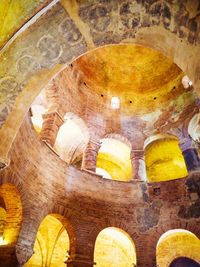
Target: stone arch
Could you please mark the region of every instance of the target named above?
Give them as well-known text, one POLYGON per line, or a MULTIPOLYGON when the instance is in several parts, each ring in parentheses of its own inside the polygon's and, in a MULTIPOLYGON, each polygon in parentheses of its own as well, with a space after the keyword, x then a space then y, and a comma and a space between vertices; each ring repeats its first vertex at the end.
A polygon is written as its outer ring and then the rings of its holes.
POLYGON ((82 118, 71 112, 69 112, 65 114, 64 118, 64 122, 61 126, 59 130, 55 141, 54 148, 55 150, 63 160, 70 164, 72 164, 81 161, 83 153, 89 140, 89 132, 87 126, 82 118))
POLYGON ((177 137, 173 135, 167 134, 157 134, 147 138, 144 144, 145 158, 146 169, 147 175, 147 180, 150 182, 156 182, 163 181, 172 180, 185 177, 188 175, 186 164, 181 150, 179 146, 179 141, 177 137))
POLYGON ((162 235, 158 241, 156 251, 156 259, 158 266, 167 267, 176 259, 180 257, 186 257, 200 263, 200 258, 199 254, 200 248, 200 240, 191 232, 187 230, 181 229, 174 229, 168 231, 162 235))
POLYGON ((135 245, 133 241, 129 235, 123 230, 119 228, 113 227, 107 227, 109 228, 104 228, 98 235, 96 239, 94 251, 94 261, 96 262, 97 266, 131 266, 136 266, 136 252, 135 245))
POLYGON ((98 151, 96 165, 96 173, 103 176, 105 178, 122 181, 127 181, 131 180, 133 176, 132 172, 133 172, 132 168, 131 155, 131 147, 132 147, 130 143, 126 138, 121 135, 117 134, 108 134, 104 138, 100 140, 100 147, 98 151))
POLYGON ((187 5, 176 2, 172 4, 147 3, 143 1, 141 3, 133 2, 113 1, 100 5, 86 1, 82 2, 79 7, 80 18, 87 28, 87 33, 78 28, 72 19, 67 14, 72 11, 70 2, 68 6, 63 0, 63 7, 57 5, 52 8, 52 14, 60 14, 60 19, 53 23, 53 16, 45 15, 28 30, 20 35, 2 54, 2 58, 6 54, 7 61, 2 64, 2 74, 4 74, 7 64, 11 64, 13 58, 17 57, 16 63, 25 56, 19 52, 20 47, 26 47, 30 40, 34 40, 29 52, 30 54, 41 53, 41 60, 40 65, 45 67, 24 68, 28 73, 18 75, 17 77, 14 69, 5 77, 0 82, 5 92, 13 91, 2 100, 1 125, 3 125, 0 134, 1 139, 5 140, 5 144, 1 151, 2 158, 6 161, 13 140, 25 114, 36 96, 54 75, 60 71, 75 58, 89 50, 106 44, 121 43, 133 43, 149 47, 159 51, 171 59, 189 76, 198 91, 200 83, 198 75, 200 67, 198 55, 199 43, 199 38, 198 33, 199 27, 199 15, 196 7, 195 14, 191 7, 193 2, 191 0, 187 5), (39 40, 37 34, 33 31, 38 25, 42 36, 39 40), (91 16, 91 12, 97 15, 97 19, 98 23, 94 22, 91 16), (27 78, 22 86, 20 75, 27 78), (6 132, 7 127, 10 127, 11 134, 8 136, 6 132), (115 28, 116 22, 120 24, 119 30, 115 28), (115 16, 111 16, 112 12, 119 12, 115 16), (45 35, 47 27, 49 34, 45 35), (23 108, 19 103, 24 103, 23 108), (9 84, 13 86, 11 91, 9 84), (180 5, 178 9, 174 7, 180 5), (47 65, 50 69, 45 69, 47 65))
POLYGON ((64 262, 73 257, 74 253, 74 237, 73 230, 69 222, 62 216, 58 214, 48 214, 42 221, 38 229, 34 246, 34 253, 25 266, 33 266, 31 265, 38 266, 66 266, 64 262))

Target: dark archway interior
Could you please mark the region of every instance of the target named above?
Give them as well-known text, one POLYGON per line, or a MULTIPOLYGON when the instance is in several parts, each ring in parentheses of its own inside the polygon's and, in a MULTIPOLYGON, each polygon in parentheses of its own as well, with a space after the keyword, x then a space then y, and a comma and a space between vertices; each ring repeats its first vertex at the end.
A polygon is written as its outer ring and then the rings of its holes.
POLYGON ((170 265, 169 267, 200 267, 200 264, 193 260, 185 257, 182 257, 175 259, 170 265))

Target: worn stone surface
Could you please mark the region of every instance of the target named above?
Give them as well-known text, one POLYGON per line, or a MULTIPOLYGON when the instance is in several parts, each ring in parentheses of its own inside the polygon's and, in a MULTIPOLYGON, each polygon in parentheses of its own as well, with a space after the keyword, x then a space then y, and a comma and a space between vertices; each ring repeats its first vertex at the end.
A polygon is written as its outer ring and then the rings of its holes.
MULTIPOLYGON (((199 217, 181 218, 178 214, 181 206, 193 204, 191 199, 186 197, 187 194, 186 185, 191 183, 192 193, 198 192, 198 175, 194 174, 187 178, 168 182, 157 183, 156 188, 160 187, 160 194, 155 196, 154 191, 155 185, 147 184, 144 182, 133 181, 130 183, 125 183, 104 179, 86 172, 78 170, 73 167, 67 167, 65 163, 44 144, 38 138, 35 133, 28 116, 27 116, 20 130, 12 149, 10 167, 1 172, 0 179, 3 183, 10 182, 14 184, 22 195, 24 199, 29 198, 23 203, 25 211, 22 227, 17 245, 21 247, 20 252, 26 251, 25 246, 33 247, 36 233, 40 223, 47 214, 54 213, 64 216, 70 223, 73 226, 76 243, 71 242, 71 249, 76 251, 76 254, 79 260, 87 258, 87 261, 93 262, 93 254, 96 237, 102 229, 112 226, 120 228, 127 232, 131 237, 136 245, 138 266, 146 266, 151 267, 155 262, 155 254, 156 244, 160 236, 166 231, 170 229, 179 228, 187 229, 195 234, 199 237, 199 217)), ((20 257, 27 257, 31 254, 22 253, 20 257)), ((70 233, 71 229, 66 227, 70 233)))
MULTIPOLYGON (((16 266, 18 262, 22 266, 31 257, 38 227, 44 218, 50 213, 62 215, 68 223, 64 224, 68 232, 74 234, 70 236, 70 248, 72 256, 71 266, 91 266, 93 262, 93 255, 96 237, 101 230, 111 226, 120 228, 127 232, 134 241, 137 252, 137 265, 143 267, 151 267, 156 265, 156 245, 161 235, 171 229, 187 229, 200 238, 199 185, 199 172, 192 173, 186 178, 162 183, 150 184, 140 181, 133 181, 126 183, 103 179, 98 176, 67 165, 35 135, 29 116, 24 117, 34 99, 53 77, 72 62, 72 70, 76 74, 72 61, 87 51, 108 44, 130 43, 149 47, 165 55, 178 65, 190 78, 197 93, 200 87, 200 62, 199 58, 200 26, 200 8, 199 1, 186 0, 182 1, 148 1, 86 0, 67 0, 56 5, 24 32, 0 54, 0 125, 0 158, 5 159, 1 162, 10 162, 9 166, 0 171, 0 183, 4 185, 10 183, 16 187, 21 199, 23 210, 22 218, 15 220, 16 231, 12 245, 0 247, 1 267, 16 266)), ((124 135, 137 149, 141 149, 144 141, 154 130, 176 134, 180 138, 185 138, 185 119, 197 112, 199 104, 194 95, 191 102, 190 94, 186 91, 185 98, 188 105, 181 105, 181 115, 178 120, 176 106, 171 106, 158 115, 159 119, 155 121, 145 129, 146 124, 133 117, 121 119, 116 111, 106 113, 104 101, 91 90, 88 100, 85 95, 87 85, 80 86, 80 77, 76 76, 76 81, 79 86, 70 86, 66 100, 69 105, 67 112, 75 112, 89 124, 89 130, 93 139, 98 140, 105 134, 117 133, 124 135), (73 92, 82 97, 73 102, 73 92), (100 113, 103 109, 107 118, 104 120, 100 113), (83 113, 86 98, 88 109, 83 113), (170 123, 165 122, 169 118, 170 123), (134 128, 135 135, 132 134, 134 128)), ((63 82, 71 80, 63 73, 53 80, 65 97, 67 93, 62 88, 63 82)), ((55 107, 63 110, 64 105, 59 103, 55 107)), ((9 225, 13 226, 12 215, 9 225)), ((8 190, 8 195, 12 192, 8 190)))

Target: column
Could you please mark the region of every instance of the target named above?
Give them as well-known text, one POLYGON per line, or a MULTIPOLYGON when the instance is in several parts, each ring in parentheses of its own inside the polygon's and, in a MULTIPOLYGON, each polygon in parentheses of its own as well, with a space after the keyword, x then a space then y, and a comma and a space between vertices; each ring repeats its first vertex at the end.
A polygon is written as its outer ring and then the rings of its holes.
POLYGON ((146 169, 144 157, 144 150, 132 150, 131 153, 131 157, 133 173, 133 179, 146 180, 146 169))
POLYGON ((199 170, 200 170, 200 161, 197 150, 193 141, 188 137, 181 140, 180 139, 179 145, 182 151, 183 156, 185 160, 186 165, 188 172, 199 170))
POLYGON ((58 112, 52 112, 50 113, 44 114, 43 116, 44 122, 43 120, 42 130, 40 135, 42 140, 46 142, 51 146, 53 147, 53 146, 55 142, 58 131, 60 127, 64 122, 63 118, 61 116, 58 112))
POLYGON ((98 152, 100 148, 101 145, 100 144, 98 141, 90 139, 88 143, 84 152, 82 163, 82 169, 84 170, 88 170, 94 172, 96 172, 96 164, 98 152))
POLYGON ((18 266, 20 267, 24 266, 24 264, 28 262, 29 258, 30 259, 34 252, 33 249, 33 247, 28 245, 29 244, 25 244, 21 245, 23 244, 18 245, 20 244, 16 245, 16 253, 18 262, 18 266))

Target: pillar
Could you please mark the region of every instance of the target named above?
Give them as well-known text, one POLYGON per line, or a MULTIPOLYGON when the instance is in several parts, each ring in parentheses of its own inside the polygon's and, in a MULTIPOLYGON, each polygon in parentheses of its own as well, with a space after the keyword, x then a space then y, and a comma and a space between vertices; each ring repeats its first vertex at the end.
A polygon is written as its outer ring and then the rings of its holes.
POLYGON ((16 245, 16 252, 18 263, 18 267, 20 267, 24 266, 24 264, 28 262, 28 261, 31 257, 33 254, 34 253, 33 248, 31 245, 25 244, 20 244, 16 245))
POLYGON ((96 172, 96 165, 98 152, 100 148, 100 143, 97 141, 90 139, 88 143, 84 152, 82 164, 82 169, 84 170, 88 170, 94 172, 96 172))
POLYGON ((144 150, 132 150, 131 153, 131 157, 133 173, 133 179, 146 180, 146 169, 144 155, 144 150))
POLYGON ((183 156, 185 160, 186 165, 188 172, 199 170, 200 170, 200 161, 197 150, 192 140, 188 137, 183 139, 182 139, 179 144, 180 147, 182 151, 183 156))
POLYGON ((58 131, 60 127, 64 122, 63 118, 61 116, 58 112, 50 112, 52 113, 47 113, 43 115, 43 121, 42 130, 40 134, 42 140, 49 144, 52 148, 55 142, 58 131))

